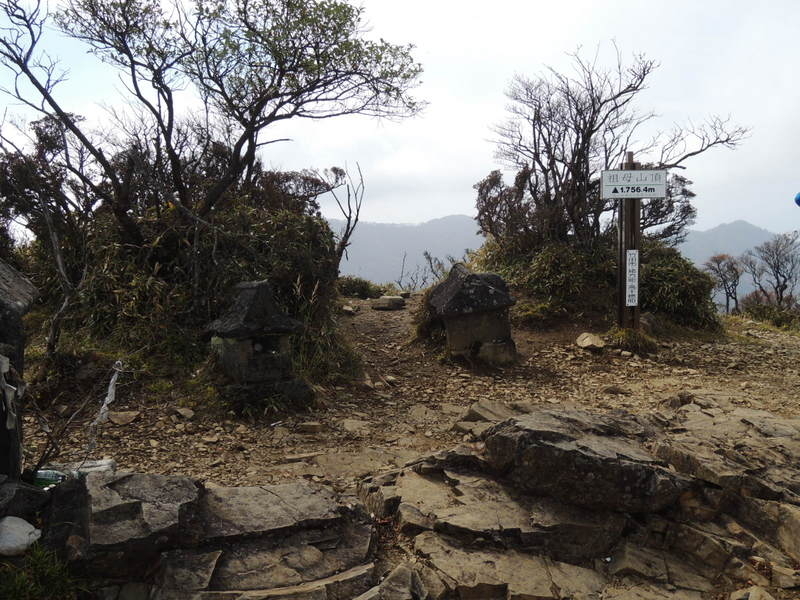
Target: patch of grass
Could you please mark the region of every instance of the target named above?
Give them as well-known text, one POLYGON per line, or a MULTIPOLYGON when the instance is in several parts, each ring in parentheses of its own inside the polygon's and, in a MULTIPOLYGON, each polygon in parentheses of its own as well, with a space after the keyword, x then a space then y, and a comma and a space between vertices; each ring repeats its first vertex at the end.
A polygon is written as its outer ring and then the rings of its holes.
POLYGON ((747 316, 731 315, 725 315, 721 317, 727 335, 731 336, 740 341, 752 344, 762 344, 763 340, 744 335, 737 331, 746 327, 764 331, 780 333, 795 337, 800 337, 800 329, 780 327, 769 322, 756 320, 752 319, 747 316))
POLYGON ((796 308, 783 308, 768 304, 748 303, 745 309, 745 315, 756 321, 768 324, 783 331, 796 331, 800 332, 800 309, 796 308))
POLYGON ((615 326, 605 335, 610 345, 638 354, 651 354, 657 352, 658 344, 656 340, 643 332, 628 328, 620 328, 615 326))
POLYGON ((414 326, 414 336, 412 341, 427 341, 435 345, 443 345, 445 341, 445 332, 444 325, 441 319, 435 315, 429 303, 431 292, 435 288, 431 287, 426 289, 421 299, 419 307, 412 315, 412 322, 414 326))
POLYGON ((20 565, 16 565, 9 562, 0 563, 0 598, 18 600, 76 600, 84 589, 82 583, 70 573, 66 565, 59 560, 54 552, 36 544, 29 549, 20 565))
POLYGON ((377 284, 363 278, 355 276, 346 275, 338 277, 336 284, 338 291, 341 296, 351 298, 372 299, 377 298, 383 295, 394 295, 400 291, 395 284, 377 284))
POLYGON ((510 318, 512 323, 517 326, 533 327, 550 325, 555 321, 562 319, 566 316, 566 311, 559 306, 555 306, 550 302, 536 302, 520 301, 510 309, 510 318))

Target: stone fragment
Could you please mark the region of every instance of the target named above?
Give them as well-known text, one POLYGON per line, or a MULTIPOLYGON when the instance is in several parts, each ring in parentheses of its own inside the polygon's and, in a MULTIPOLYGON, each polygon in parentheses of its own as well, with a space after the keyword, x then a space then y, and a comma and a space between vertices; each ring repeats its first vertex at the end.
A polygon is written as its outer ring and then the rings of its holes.
POLYGON ((628 576, 632 575, 663 583, 668 581, 667 567, 662 553, 654 550, 634 545, 630 543, 625 543, 616 551, 608 568, 609 575, 618 576, 628 576))
POLYGON ((472 404, 465 412, 460 420, 463 421, 496 423, 519 415, 519 412, 503 403, 486 399, 481 400, 472 404))
POLYGON ((355 600, 367 600, 371 597, 380 600, 426 600, 429 596, 426 586, 417 571, 409 563, 401 563, 391 571, 381 583, 373 589, 377 592, 370 595, 371 590, 355 600))
POLYGON ((141 411, 111 411, 108 413, 108 417, 111 422, 116 425, 126 425, 131 423, 139 417, 141 411))
POLYGON ((401 502, 397 509, 395 517, 400 531, 404 534, 409 536, 413 536, 425 530, 432 530, 436 521, 433 517, 424 514, 413 504, 401 502))
POLYGON ((348 316, 355 316, 356 312, 356 311, 353 306, 348 305, 344 305, 343 307, 342 305, 342 313, 348 316))
POLYGON ((157 575, 155 584, 162 594, 167 590, 188 591, 198 591, 207 589, 222 551, 200 552, 189 550, 176 550, 163 553, 161 557, 159 574, 157 575))
POLYGON ((303 462, 308 461, 324 454, 324 452, 311 452, 307 453, 285 455, 282 460, 286 463, 292 463, 303 462))
POLYGON ((137 572, 146 564, 150 564, 162 548, 177 545, 191 535, 194 530, 191 514, 199 496, 199 487, 194 480, 183 477, 160 475, 126 474, 113 474, 105 472, 97 472, 86 475, 85 485, 88 496, 89 508, 86 536, 89 542, 88 554, 92 557, 86 564, 91 571, 106 576, 125 576, 137 572), (126 560, 120 560, 120 552, 126 553, 126 560))
POLYGON ((314 434, 322 432, 324 429, 323 423, 313 421, 311 422, 304 422, 297 425, 296 432, 304 434, 314 434))
POLYGON ((729 596, 730 600, 774 600, 774 597, 763 588, 759 586, 751 586, 751 587, 734 591, 729 596))
POLYGON ((601 351, 605 346, 604 340, 599 336, 595 334, 584 332, 578 336, 575 343, 580 348, 596 352, 601 351))
POLYGON ((195 411, 189 408, 183 407, 174 407, 174 412, 181 417, 186 420, 191 420, 195 415, 195 411))
POLYGON ((606 394, 621 395, 630 395, 631 393, 630 391, 625 389, 620 386, 616 385, 610 385, 604 387, 601 391, 606 394))
POLYGON ((400 310, 405 307, 405 299, 400 296, 382 296, 379 298, 371 300, 371 308, 374 310, 382 310, 387 311, 400 310))
POLYGON ((462 433, 468 434, 473 437, 478 438, 488 429, 494 424, 490 422, 462 421, 458 421, 452 426, 452 430, 462 433))
POLYGON ((370 422, 362 420, 356 419, 344 419, 341 423, 342 429, 349 433, 360 433, 364 432, 370 428, 370 422))

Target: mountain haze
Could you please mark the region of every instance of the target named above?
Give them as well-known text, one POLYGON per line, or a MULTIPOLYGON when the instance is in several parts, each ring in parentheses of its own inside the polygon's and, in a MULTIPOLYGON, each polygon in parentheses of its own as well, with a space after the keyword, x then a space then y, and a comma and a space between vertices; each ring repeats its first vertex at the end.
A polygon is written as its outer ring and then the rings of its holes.
MULTIPOLYGON (((428 251, 434 256, 443 259, 449 255, 461 257, 466 249, 475 250, 483 244, 484 238, 477 233, 477 225, 472 217, 464 215, 452 215, 417 224, 402 224, 362 222, 358 224, 348 253, 349 257, 342 264, 342 274, 355 275, 380 283, 395 281, 400 276, 404 255, 406 256, 405 273, 413 272, 417 266, 424 266, 423 252, 428 251)), ((724 253, 736 256, 772 238, 773 233, 742 220, 738 220, 702 231, 690 230, 685 242, 678 247, 682 254, 700 267, 714 254, 724 253)), ((343 226, 343 220, 329 219, 331 226, 337 233, 343 226)), ((749 282, 743 281, 745 288, 749 282)))
MULTIPOLYGON (((482 246, 483 238, 477 232, 478 228, 473 218, 465 215, 452 215, 418 224, 400 224, 360 222, 356 228, 348 254, 341 267, 342 274, 359 276, 378 283, 390 282, 399 278, 403 264, 403 257, 406 256, 405 273, 413 272, 417 265, 424 265, 423 252, 428 251, 434 256, 443 259, 449 254, 460 258, 466 249, 473 250, 482 246)), ((328 219, 332 228, 336 233, 343 228, 343 220, 328 219)))
POLYGON ((776 234, 751 224, 743 220, 738 220, 733 222, 719 225, 713 228, 703 231, 691 230, 688 235, 685 242, 678 247, 681 253, 699 266, 709 259, 713 255, 723 253, 737 257, 747 250, 759 245, 772 238, 776 234))

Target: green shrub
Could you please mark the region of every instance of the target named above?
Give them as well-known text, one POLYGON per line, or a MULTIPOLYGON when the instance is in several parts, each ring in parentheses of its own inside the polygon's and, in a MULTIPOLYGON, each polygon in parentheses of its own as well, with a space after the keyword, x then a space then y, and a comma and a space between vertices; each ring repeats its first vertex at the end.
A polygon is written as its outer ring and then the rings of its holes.
POLYGON ((749 301, 743 301, 742 306, 744 314, 756 321, 768 323, 776 327, 786 329, 800 329, 800 309, 796 308, 789 308, 781 307, 771 304, 749 301))
POLYGON ((478 268, 496 272, 502 276, 515 288, 534 299, 533 303, 528 306, 521 306, 512 311, 512 317, 516 317, 519 322, 536 322, 588 311, 608 312, 613 302, 615 274, 614 255, 606 246, 588 249, 561 243, 548 244, 532 255, 516 257, 509 261, 493 241, 487 241, 483 248, 473 255, 478 268))
POLYGON ((640 277, 640 298, 642 310, 665 316, 675 323, 697 329, 718 329, 720 324, 712 297, 714 282, 710 276, 698 269, 675 249, 656 242, 649 241, 644 244, 641 259, 642 263, 640 277))
MULTIPOLYGON (((616 266, 616 251, 611 240, 603 240, 594 247, 586 248, 561 243, 547 245, 531 256, 516 257, 509 260, 490 239, 476 255, 479 268, 498 272, 514 287, 532 298, 531 302, 515 307, 511 314, 519 324, 538 324, 563 316, 570 317, 587 313, 599 313, 610 317, 615 310, 616 266)), ((698 329, 718 329, 719 324, 712 298, 713 280, 698 269, 675 249, 653 240, 645 240, 641 254, 640 291, 641 309, 666 318, 680 325, 698 329)))
MULTIPOLYGON (((191 372, 208 354, 208 345, 201 339, 202 328, 229 306, 233 288, 238 282, 268 279, 280 309, 304 323, 304 329, 293 342, 295 370, 303 377, 318 383, 339 382, 361 371, 358 357, 337 332, 337 260, 334 236, 326 221, 316 211, 269 205, 243 193, 227 200, 225 211, 215 214, 212 226, 197 225, 178 212, 142 217, 139 222, 149 244, 140 248, 119 244, 111 216, 100 212, 92 226, 91 236, 86 245, 86 278, 64 322, 63 349, 92 348, 130 358, 132 367, 156 375, 191 372)), ((34 244, 23 253, 28 271, 44 284, 43 302, 52 310, 60 302, 51 259, 34 244)))
POLYGON ((65 564, 60 561, 54 553, 36 544, 27 551, 20 566, 9 563, 0 563, 0 598, 18 600, 74 600, 82 590, 80 583, 70 573, 65 564))
POLYGON ((355 276, 347 275, 345 276, 340 276, 337 281, 337 287, 340 294, 345 297, 359 298, 364 299, 377 298, 385 294, 385 286, 380 286, 366 279, 355 276))

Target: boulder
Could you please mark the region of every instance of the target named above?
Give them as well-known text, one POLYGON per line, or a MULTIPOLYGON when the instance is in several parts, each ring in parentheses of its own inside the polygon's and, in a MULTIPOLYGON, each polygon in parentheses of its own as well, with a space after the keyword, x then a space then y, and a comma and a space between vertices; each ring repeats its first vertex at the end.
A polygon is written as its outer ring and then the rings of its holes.
POLYGON ((494 469, 506 475, 525 492, 551 497, 581 506, 595 509, 628 512, 656 512, 675 503, 679 496, 691 486, 689 479, 668 469, 666 463, 652 456, 640 443, 626 435, 626 428, 636 424, 619 422, 612 417, 595 415, 575 410, 540 410, 532 414, 515 417, 495 426, 484 433, 487 459, 494 469))
POLYGON ((8 557, 21 555, 25 553, 29 547, 41 537, 41 531, 26 521, 17 517, 12 516, 8 516, 0 519, 0 556, 4 556, 8 557))
POLYGON ((580 334, 576 340, 576 345, 580 348, 596 352, 602 351, 606 344, 601 337, 595 334, 585 332, 580 334))

